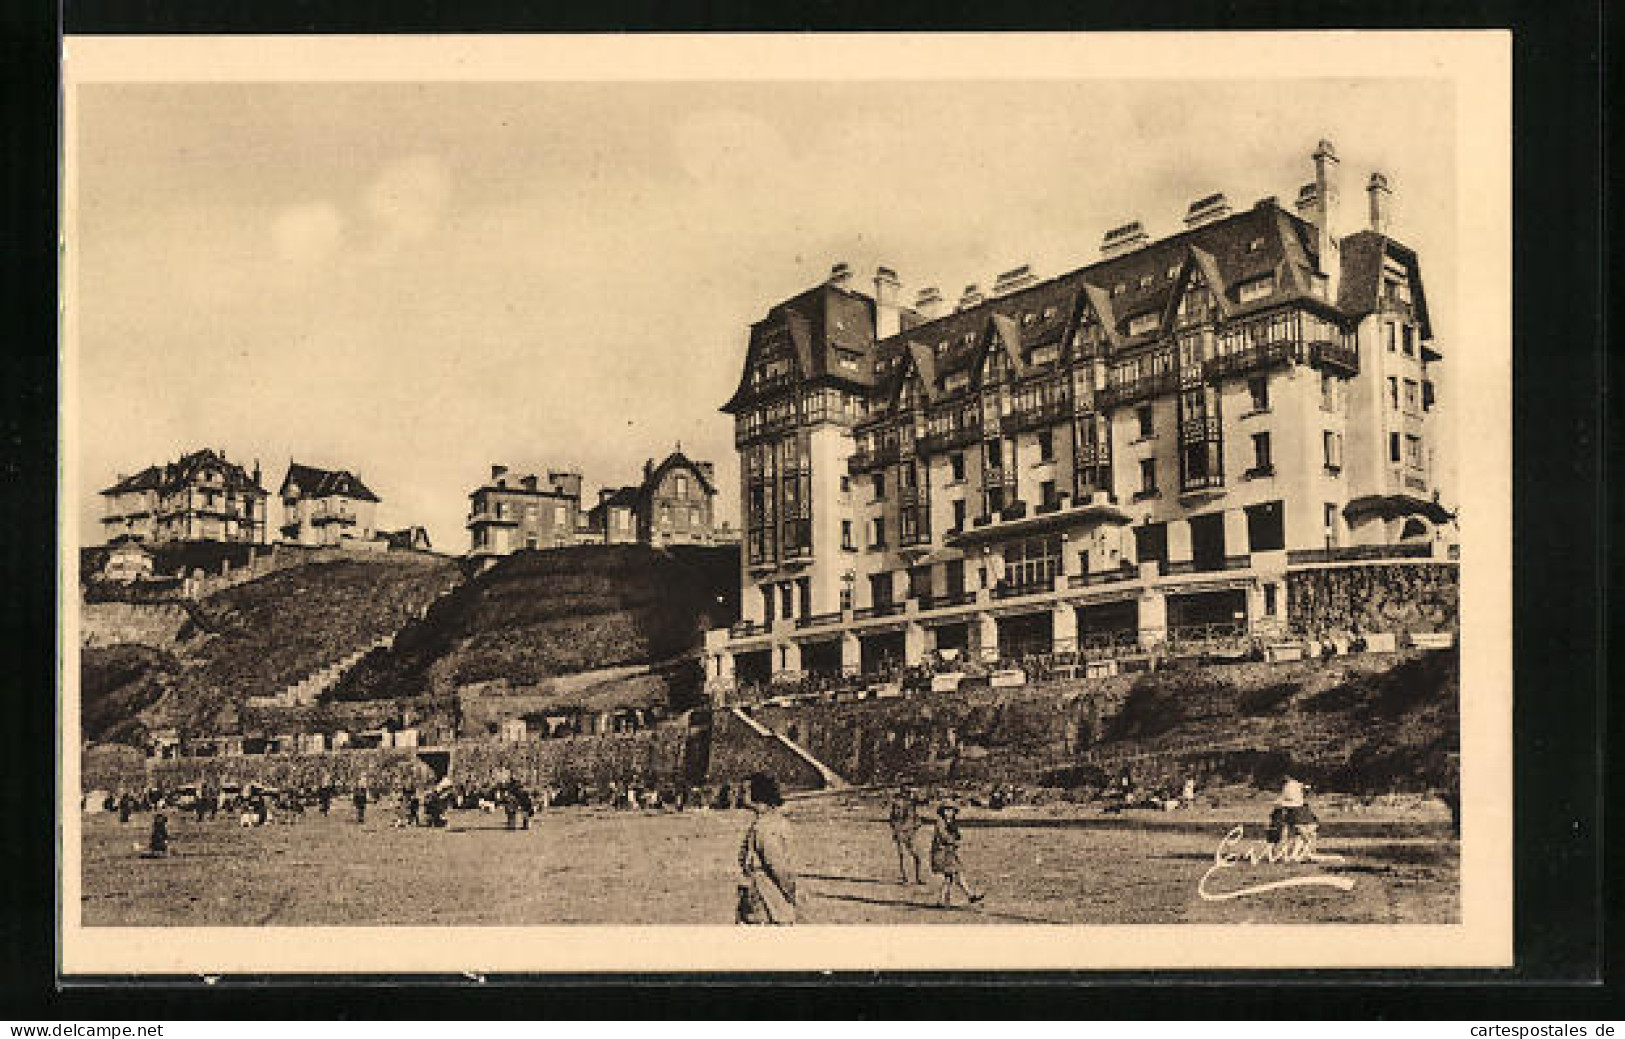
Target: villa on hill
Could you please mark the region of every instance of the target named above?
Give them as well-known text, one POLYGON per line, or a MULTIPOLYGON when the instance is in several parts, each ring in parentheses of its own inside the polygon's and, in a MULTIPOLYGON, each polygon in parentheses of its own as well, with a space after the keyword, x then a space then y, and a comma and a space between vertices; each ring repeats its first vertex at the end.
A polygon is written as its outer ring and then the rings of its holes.
POLYGON ((329 470, 291 462, 279 492, 284 508, 284 521, 279 530, 283 541, 308 546, 338 546, 348 541, 364 543, 373 541, 376 533, 376 510, 380 499, 357 475, 347 470, 329 470))
POLYGON ((601 490, 599 503, 588 512, 583 542, 597 544, 640 544, 657 545, 718 543, 712 502, 716 494, 713 463, 689 459, 679 448, 657 464, 652 459, 646 460, 641 484, 601 490))
POLYGON ((132 475, 119 474, 115 482, 100 492, 104 500, 103 530, 106 543, 185 541, 215 541, 259 544, 265 542, 268 493, 261 484, 261 474, 257 461, 251 475, 241 465, 227 461, 223 452, 202 448, 164 466, 152 465, 132 475))

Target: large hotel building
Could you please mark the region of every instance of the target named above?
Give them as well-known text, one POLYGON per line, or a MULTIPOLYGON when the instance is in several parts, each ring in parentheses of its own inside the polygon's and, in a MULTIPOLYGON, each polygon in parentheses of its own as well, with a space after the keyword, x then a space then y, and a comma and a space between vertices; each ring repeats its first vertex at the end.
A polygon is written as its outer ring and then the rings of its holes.
POLYGON ((1313 151, 1314 176, 1289 211, 1271 197, 1238 212, 1219 194, 1191 203, 1180 232, 1152 242, 1137 221, 1106 233, 1099 262, 1042 282, 1024 268, 1001 275, 986 298, 970 285, 951 313, 933 288, 905 307, 896 273, 880 267, 870 292, 856 291, 843 264, 825 282, 773 307, 752 327, 741 382, 723 410, 734 417, 742 473, 742 621, 707 635, 708 677, 714 689, 819 671, 849 673, 918 662, 933 651, 988 660, 1067 650, 1083 656, 1152 650, 1195 630, 1260 635, 1287 628, 1286 573, 1346 557, 1442 555, 1452 517, 1439 503, 1433 472, 1436 344, 1417 254, 1389 235, 1390 187, 1380 172, 1369 176, 1366 225, 1340 234, 1339 162, 1329 141, 1313 151))

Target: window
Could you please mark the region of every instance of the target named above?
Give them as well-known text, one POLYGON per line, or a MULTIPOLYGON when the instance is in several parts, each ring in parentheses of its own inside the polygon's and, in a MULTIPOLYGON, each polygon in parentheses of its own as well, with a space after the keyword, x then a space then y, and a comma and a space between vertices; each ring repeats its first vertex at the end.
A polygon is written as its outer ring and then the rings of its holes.
POLYGON ((908 580, 909 598, 927 600, 931 599, 931 569, 929 565, 910 567, 907 572, 908 580))
POLYGON ((1057 535, 1020 541, 1007 546, 1004 552, 1004 582, 1009 588, 1029 588, 1050 586, 1061 571, 1061 538, 1057 535))
POLYGON ((1114 284, 1110 291, 1110 297, 1115 298, 1123 295, 1126 290, 1126 285, 1121 282, 1114 284))
POLYGON ((1416 413, 1420 408, 1419 383, 1415 380, 1406 378, 1404 382, 1404 408, 1407 413, 1416 413))
POLYGON ((538 548, 538 537, 534 534, 529 534, 526 538, 526 549, 534 550, 538 548))
POLYGON ((848 550, 854 550, 855 546, 853 542, 853 525, 851 519, 843 519, 841 522, 841 548, 848 550))
POLYGON ((870 574, 870 598, 872 605, 879 606, 889 605, 892 600, 892 581, 890 573, 870 574))
POLYGON ((885 548, 885 521, 883 517, 876 517, 871 522, 871 548, 885 548))
POLYGON ((1270 433, 1264 432, 1251 435, 1254 457, 1253 473, 1259 475, 1272 473, 1270 433))
POLYGON ((1323 520, 1325 543, 1328 548, 1336 548, 1339 542, 1338 511, 1335 503, 1325 503, 1323 509, 1323 520))
POLYGON ((963 560, 949 560, 945 566, 945 574, 946 594, 953 596, 963 595, 965 591, 965 568, 963 560))
POLYGON ((1342 439, 1340 434, 1332 431, 1323 431, 1323 461, 1326 469, 1335 472, 1340 471, 1342 466, 1342 439))
POLYGON ((1263 600, 1264 612, 1266 616, 1275 616, 1277 612, 1277 585, 1273 583, 1268 583, 1263 586, 1263 600))
POLYGON ((1395 352, 1396 348, 1396 331, 1397 327, 1394 323, 1389 323, 1384 326, 1385 330, 1385 338, 1386 348, 1388 352, 1395 352))
POLYGON ((847 611, 852 609, 852 588, 848 585, 844 585, 840 591, 840 610, 847 611))
POLYGON ((1051 431, 1045 430, 1037 434, 1040 461, 1050 461, 1054 459, 1053 436, 1051 431))
POLYGON ((1167 540, 1167 529, 1165 523, 1149 523, 1134 529, 1137 559, 1141 562, 1152 561, 1166 561, 1168 557, 1167 540))
POLYGON ((1415 346, 1414 329, 1409 324, 1402 326, 1402 350, 1405 355, 1410 356, 1414 356, 1415 352, 1415 346))
POLYGON ((1141 487, 1139 493, 1146 496, 1157 494, 1156 459, 1144 459, 1139 462, 1141 487))
POLYGON ((1146 405, 1137 408, 1136 413, 1138 422, 1139 436, 1143 439, 1155 436, 1154 425, 1154 412, 1152 406, 1146 405))
POLYGON ((564 526, 567 522, 567 514, 565 504, 559 503, 554 505, 554 522, 555 526, 564 526))
POLYGON ((1408 467, 1418 469, 1423 468, 1421 438, 1414 435, 1405 435, 1405 461, 1408 467))
POLYGON ((1252 410, 1256 412, 1269 410, 1270 405, 1268 377, 1260 376, 1248 378, 1248 388, 1252 410))
POLYGON ((1399 407, 1399 398, 1398 381, 1396 377, 1391 376, 1387 378, 1387 385, 1390 408, 1397 411, 1399 407))
POLYGON ((1254 253, 1260 251, 1264 244, 1264 238, 1253 238, 1248 243, 1246 249, 1247 253, 1254 253))
POLYGON ((1238 287, 1238 299, 1242 304, 1266 298, 1274 292, 1274 279, 1272 275, 1254 279, 1241 283, 1238 287))
POLYGON ((954 530, 962 530, 964 526, 966 515, 966 502, 962 499, 957 499, 952 501, 952 507, 953 521, 952 526, 954 530))
POLYGON ((840 489, 841 493, 848 493, 850 490, 850 477, 846 475, 842 475, 840 478, 840 489))
POLYGON ((877 501, 883 499, 885 495, 885 481, 883 473, 874 473, 871 478, 873 499, 877 501))
POLYGON ((781 586, 780 594, 781 610, 780 616, 787 620, 793 618, 795 602, 793 595, 793 584, 787 582, 781 586))
POLYGON ((1401 460, 1400 449, 1400 434, 1392 431, 1389 435, 1389 448, 1390 462, 1397 463, 1401 460))
POLYGON ((1160 325, 1160 315, 1154 311, 1150 311, 1133 316, 1128 323, 1128 334, 1132 336, 1144 334, 1155 331, 1160 325))
POLYGON ((1246 507, 1245 512, 1247 525, 1249 552, 1277 551, 1284 548, 1284 504, 1279 500, 1246 507))
POLYGON ((1002 440, 991 440, 986 445, 986 464, 987 468, 995 470, 1002 468, 1002 440))
POLYGON ((1050 480, 1041 482, 1040 489, 1042 505, 1046 508, 1055 508, 1059 503, 1055 481, 1050 480))
POLYGON ((950 456, 950 465, 951 477, 953 482, 959 482, 965 480, 965 462, 963 453, 956 453, 950 456))
POLYGON ((675 494, 679 497, 686 497, 688 492, 687 476, 684 474, 675 474, 674 486, 675 494))
POLYGON ((1322 372, 1321 377, 1321 409, 1330 412, 1336 412, 1341 410, 1341 403, 1340 380, 1329 373, 1322 372))

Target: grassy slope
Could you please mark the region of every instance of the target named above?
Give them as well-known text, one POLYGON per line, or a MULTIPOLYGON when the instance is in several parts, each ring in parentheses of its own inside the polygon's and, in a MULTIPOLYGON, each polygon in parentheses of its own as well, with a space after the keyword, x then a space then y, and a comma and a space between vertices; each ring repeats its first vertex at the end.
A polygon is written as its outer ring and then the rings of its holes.
POLYGON ((145 729, 170 726, 204 732, 229 722, 246 697, 273 693, 399 627, 457 576, 455 562, 426 556, 378 556, 309 565, 278 571, 211 596, 199 604, 198 612, 207 619, 208 634, 188 625, 181 648, 172 656, 134 645, 83 651, 81 660, 86 737, 95 740, 139 742, 145 729))
POLYGON ((423 621, 404 630, 392 649, 374 654, 353 671, 335 695, 349 700, 449 692, 460 685, 502 679, 519 686, 577 672, 697 656, 706 628, 731 622, 737 614, 738 558, 737 549, 682 547, 660 552, 640 546, 598 546, 514 554, 501 560, 442 601, 423 621))

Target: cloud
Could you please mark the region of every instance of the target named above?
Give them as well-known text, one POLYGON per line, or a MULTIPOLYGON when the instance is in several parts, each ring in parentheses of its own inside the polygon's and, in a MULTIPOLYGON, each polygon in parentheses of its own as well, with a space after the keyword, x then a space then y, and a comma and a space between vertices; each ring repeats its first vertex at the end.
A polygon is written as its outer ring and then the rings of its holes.
POLYGON ((386 245, 420 241, 433 231, 445 210, 450 196, 450 175, 443 160, 431 155, 414 155, 393 162, 383 168, 363 192, 363 204, 376 222, 386 245))
POLYGON ((279 210, 273 218, 272 237, 277 254, 283 259, 295 264, 308 265, 320 262, 335 251, 341 240, 344 221, 337 208, 327 202, 292 204, 279 210))

